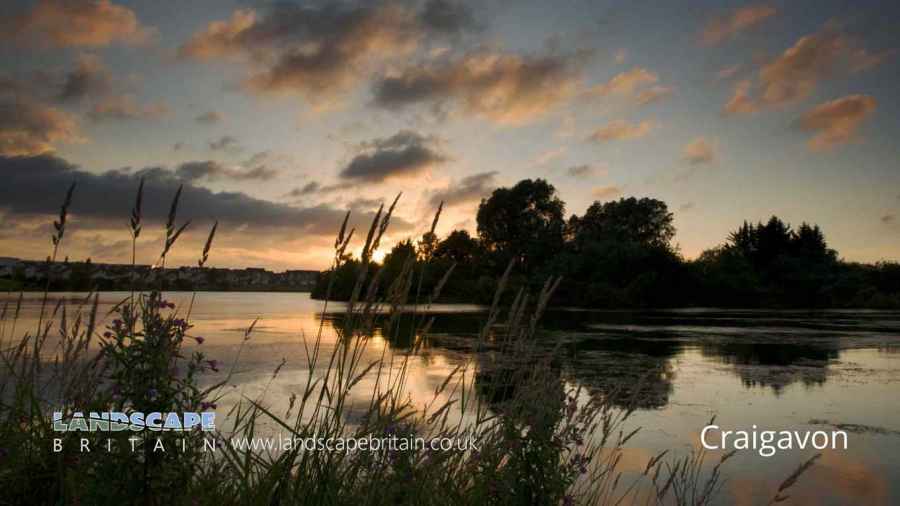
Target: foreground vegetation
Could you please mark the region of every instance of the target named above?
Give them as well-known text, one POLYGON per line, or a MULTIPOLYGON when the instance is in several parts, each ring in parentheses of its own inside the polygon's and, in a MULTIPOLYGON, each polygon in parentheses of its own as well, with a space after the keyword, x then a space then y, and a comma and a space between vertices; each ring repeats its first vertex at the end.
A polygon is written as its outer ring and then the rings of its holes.
MULTIPOLYGON (((184 343, 203 339, 192 334, 188 308, 177 308, 154 291, 133 293, 108 315, 98 314, 98 296, 91 293, 76 307, 41 305, 37 327, 16 338, 19 305, 3 307, 0 320, 0 504, 490 504, 533 505, 578 504, 707 504, 713 500, 722 483, 721 467, 731 453, 710 462, 702 451, 679 457, 653 456, 642 471, 627 473, 620 468, 623 447, 637 431, 625 427, 631 413, 601 399, 583 400, 578 387, 564 387, 550 379, 554 353, 534 345, 539 319, 561 281, 551 277, 531 297, 523 287, 515 293, 512 305, 504 309, 503 294, 510 290, 514 262, 510 262, 498 280, 497 291, 477 343, 494 345, 497 357, 516 357, 514 361, 461 365, 435 390, 435 401, 424 411, 411 403, 405 389, 407 361, 427 340, 432 320, 425 314, 404 314, 400 309, 406 302, 432 303, 448 284, 455 267, 444 270, 432 291, 421 289, 428 270, 438 270, 429 257, 408 257, 393 281, 383 286, 383 272, 366 269, 390 221, 393 207, 377 213, 363 244, 361 265, 332 350, 324 338, 324 326, 305 343, 305 371, 286 414, 272 412, 263 398, 241 398, 228 386, 232 375, 219 373, 221 365, 184 343), (211 410, 229 397, 237 403, 213 434, 198 432, 59 433, 53 429, 49 412, 104 411, 181 412, 211 410), (375 437, 392 434, 477 440, 480 450, 432 452, 426 450, 341 452, 305 451, 298 446, 278 453, 228 446, 229 436, 253 437, 262 423, 271 423, 288 437, 375 437), (364 361, 376 321, 399 330, 402 318, 412 318, 411 353, 364 361), (366 406, 350 406, 350 392, 364 377, 377 378, 366 406), (80 438, 89 438, 91 448, 101 447, 112 437, 114 451, 80 452, 80 438), (157 438, 170 448, 185 439, 184 451, 154 452, 157 438), (202 439, 212 436, 221 446, 218 452, 203 451, 202 439), (475 393, 470 377, 473 372, 491 378, 475 393), (60 452, 53 449, 52 438, 63 438, 60 452), (137 439, 136 451, 131 451, 130 437, 137 439), (482 398, 497 399, 490 406, 482 398)), ((177 193, 166 226, 166 239, 160 266, 184 229, 176 225, 177 193)), ((353 232, 342 228, 335 243, 334 272, 341 272, 353 232)), ((52 263, 64 238, 71 188, 54 229, 52 263)), ((811 460, 771 493, 780 502, 811 460)), ((137 241, 142 228, 139 190, 131 224, 132 240, 137 241)), ((216 228, 211 231, 198 265, 206 265, 216 228)), ((326 299, 339 280, 336 276, 326 289, 326 299)), ((249 323, 243 343, 251 338, 254 322, 249 323)))
MULTIPOLYGON (((743 223, 719 246, 704 252, 696 260, 684 260, 674 243, 673 216, 664 202, 649 198, 622 198, 616 201, 594 202, 583 215, 564 218, 565 207, 551 184, 539 179, 522 181, 510 188, 499 188, 480 204, 477 216, 477 238, 457 229, 441 239, 430 232, 415 242, 407 241, 395 245, 382 264, 368 263, 364 270, 381 273, 384 287, 397 277, 408 258, 428 259, 438 267, 425 273, 421 285, 429 290, 439 281, 439 273, 455 264, 455 273, 442 292, 446 301, 490 303, 497 285, 496 281, 510 260, 516 260, 517 272, 510 280, 513 289, 524 286, 535 291, 549 275, 564 278, 554 299, 555 304, 603 308, 626 307, 781 307, 826 308, 839 307, 900 308, 900 264, 885 262, 869 265, 842 261, 836 251, 830 248, 820 227, 804 223, 795 229, 774 215, 765 223, 743 223)), ((363 261, 347 256, 336 271, 332 297, 348 300, 363 261)), ((329 271, 321 274, 312 296, 322 298, 333 274, 329 271)))

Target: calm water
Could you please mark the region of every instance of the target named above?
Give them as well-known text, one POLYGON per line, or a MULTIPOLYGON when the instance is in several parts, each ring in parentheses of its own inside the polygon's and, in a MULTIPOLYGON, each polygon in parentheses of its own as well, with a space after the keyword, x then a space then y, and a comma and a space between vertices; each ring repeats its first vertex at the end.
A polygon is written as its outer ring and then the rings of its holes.
MULTIPOLYGON (((561 383, 584 386, 586 395, 620 393, 622 400, 635 398, 639 409, 629 421, 629 427, 643 427, 626 450, 623 468, 642 471, 649 457, 664 449, 683 451, 699 446, 699 433, 713 414, 724 430, 749 430, 753 424, 768 430, 835 430, 836 425, 849 432, 848 450, 828 450, 791 493, 795 504, 900 504, 900 405, 897 394, 900 381, 900 312, 868 311, 805 312, 799 311, 733 311, 696 309, 676 311, 638 312, 551 311, 543 321, 547 337, 562 337, 567 344, 559 371, 561 383)), ((253 398, 264 391, 267 404, 283 412, 292 393, 301 391, 306 375, 302 338, 313 339, 319 326, 322 303, 310 300, 307 294, 267 293, 200 293, 193 307, 194 334, 205 336, 204 352, 228 365, 234 360, 250 321, 261 318, 241 353, 232 389, 253 398), (274 380, 272 372, 283 360, 287 362, 274 380)), ((457 365, 482 360, 468 348, 485 315, 477 306, 441 305, 434 307, 437 317, 429 347, 412 358, 407 388, 413 400, 421 406, 433 399, 434 391, 457 365)), ((727 480, 719 497, 723 504, 757 504, 767 502, 778 483, 815 450, 785 451, 767 459, 750 450, 738 453, 726 467, 727 480)), ((372 360, 383 354, 403 356, 405 346, 378 333, 367 350, 372 360)), ((16 333, 32 329, 41 298, 36 294, 26 299, 16 333)), ((329 325, 344 306, 331 303, 325 318, 326 355, 335 340, 329 325)), ((373 375, 354 389, 361 405, 375 380, 373 375)), ((103 314, 126 294, 107 293, 101 296, 103 314)), ((191 295, 176 292, 165 296, 185 308, 191 295)), ((54 294, 52 298, 78 302, 80 294, 54 294)), ((7 322, 0 335, 10 338, 11 327, 7 322)))

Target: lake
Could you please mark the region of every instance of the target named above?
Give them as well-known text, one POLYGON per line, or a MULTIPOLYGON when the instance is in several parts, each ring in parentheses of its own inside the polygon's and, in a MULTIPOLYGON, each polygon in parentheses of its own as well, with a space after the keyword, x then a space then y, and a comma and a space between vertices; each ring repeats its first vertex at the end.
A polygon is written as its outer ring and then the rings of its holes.
MULTIPOLYGON (((555 309, 545 315, 541 336, 551 342, 558 338, 564 342, 559 368, 561 382, 583 386, 587 395, 609 395, 618 391, 617 402, 638 407, 627 426, 642 429, 628 444, 621 466, 632 471, 641 471, 650 457, 665 448, 679 453, 699 446, 699 433, 714 414, 722 430, 813 430, 845 430, 848 434, 848 449, 822 450, 823 456, 791 492, 795 504, 900 504, 900 405, 897 401, 900 373, 900 311, 783 311, 696 309, 630 312, 555 309)), ((284 412, 291 394, 300 391, 307 375, 303 339, 313 340, 323 319, 325 354, 336 342, 332 327, 345 305, 332 302, 323 318, 323 304, 304 293, 198 293, 191 312, 192 334, 205 337, 204 352, 229 367, 240 352, 231 387, 235 393, 256 398, 265 392, 265 403, 277 413, 284 412), (260 320, 245 343, 245 330, 256 317, 260 320), (284 365, 273 379, 273 372, 284 360, 284 365)), ((416 404, 425 405, 445 378, 457 365, 481 361, 470 344, 485 318, 485 309, 469 305, 435 305, 430 310, 436 318, 429 343, 409 360, 407 390, 416 404)), ((722 504, 764 504, 774 493, 774 487, 815 451, 795 449, 764 458, 752 450, 741 451, 725 466, 726 481, 718 499, 722 504)), ((42 294, 26 294, 15 335, 34 330, 42 294)), ((373 357, 407 354, 407 346, 378 332, 366 351, 373 357)), ((104 314, 127 293, 102 293, 100 312, 104 314)), ((355 387, 354 394, 362 404, 375 381, 372 376, 355 387)), ((84 294, 51 294, 51 305, 62 299, 72 306, 83 301, 84 294)), ((164 298, 188 308, 190 293, 167 293, 164 298)), ((0 330, 6 345, 12 336, 11 322, 5 321, 0 330)), ((1 295, 0 306, 16 297, 1 295)), ((217 408, 224 413, 228 407, 225 402, 217 408)))

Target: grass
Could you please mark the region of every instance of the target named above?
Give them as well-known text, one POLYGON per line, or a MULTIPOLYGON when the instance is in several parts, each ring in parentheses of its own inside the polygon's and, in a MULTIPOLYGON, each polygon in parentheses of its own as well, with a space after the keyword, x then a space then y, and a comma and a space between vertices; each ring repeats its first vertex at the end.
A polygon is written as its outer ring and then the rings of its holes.
MULTIPOLYGON (((579 388, 561 384, 553 368, 557 350, 535 345, 540 319, 560 280, 550 278, 536 295, 519 290, 510 308, 499 305, 515 265, 507 267, 474 348, 491 346, 491 356, 516 358, 459 365, 435 391, 433 401, 424 409, 413 404, 406 389, 410 357, 426 345, 433 318, 418 309, 438 299, 453 267, 430 294, 413 285, 414 273, 429 268, 429 259, 407 258, 400 276, 381 292, 379 275, 361 269, 343 316, 335 321, 336 346, 327 347, 323 317, 316 335, 303 338, 305 373, 285 415, 267 408, 264 397, 240 398, 216 432, 54 433, 50 412, 128 411, 175 412, 209 410, 224 399, 241 351, 229 369, 184 344, 194 339, 190 317, 193 301, 184 309, 163 300, 158 291, 133 292, 107 315, 98 314, 98 294, 87 294, 79 304, 51 304, 44 295, 37 329, 17 328, 20 305, 6 303, 0 325, 0 504, 341 504, 482 504, 513 505, 599 504, 710 504, 722 485, 722 467, 730 453, 711 463, 702 451, 671 460, 666 451, 651 458, 642 473, 625 473, 620 467, 623 449, 639 429, 626 429, 632 411, 598 398, 585 401, 579 388), (361 438, 391 435, 478 441, 478 450, 432 451, 426 450, 341 452, 304 450, 264 451, 229 446, 228 438, 254 438, 266 424, 291 437, 361 438), (386 348, 375 360, 367 359, 377 325, 395 333, 408 328, 412 353, 395 356, 386 348), (375 383, 364 406, 352 405, 350 393, 363 379, 375 377, 375 383), (112 437, 113 452, 84 453, 78 448, 82 437, 95 449, 112 437), (205 374, 227 369, 223 380, 201 388, 205 374), (214 438, 220 445, 219 452, 202 451, 205 438, 214 438), (155 452, 158 440, 186 451, 155 452), (52 439, 62 438, 62 451, 53 451, 52 439)), ((396 201, 378 210, 365 236, 361 265, 366 267, 390 223, 396 201)), ((178 191, 166 223, 166 245, 156 265, 161 266, 187 224, 177 226, 178 191)), ((349 212, 336 238, 333 267, 340 267, 355 231, 348 230, 349 212)), ((72 192, 70 188, 54 229, 52 262, 62 244, 72 192)), ((142 229, 142 184, 130 219, 133 247, 142 229)), ((780 502, 811 461, 788 478, 772 499, 780 502)), ((198 262, 201 269, 209 259, 216 230, 214 224, 198 262)), ((241 346, 249 340, 256 322, 251 322, 241 346)))

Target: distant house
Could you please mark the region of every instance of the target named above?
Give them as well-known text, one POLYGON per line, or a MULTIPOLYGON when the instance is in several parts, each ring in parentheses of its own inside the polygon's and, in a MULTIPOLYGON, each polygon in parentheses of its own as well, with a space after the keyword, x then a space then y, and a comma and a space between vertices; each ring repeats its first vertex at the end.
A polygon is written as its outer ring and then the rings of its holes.
POLYGON ((311 270, 288 270, 281 274, 284 281, 284 285, 290 288, 302 290, 312 290, 315 285, 319 272, 311 270))
POLYGON ((146 265, 113 264, 82 262, 56 262, 49 265, 44 261, 34 261, 8 257, 0 257, 0 278, 11 278, 17 275, 22 276, 26 282, 34 283, 46 281, 48 271, 54 284, 64 289, 72 283, 82 286, 86 279, 103 289, 121 289, 134 286, 135 282, 145 286, 158 286, 163 283, 170 289, 218 289, 312 291, 319 272, 310 270, 289 270, 277 273, 256 266, 240 269, 212 268, 202 268, 191 266, 161 269, 154 269, 146 265))
POLYGON ((16 268, 22 265, 21 259, 10 257, 0 257, 0 278, 11 278, 14 276, 16 268))

